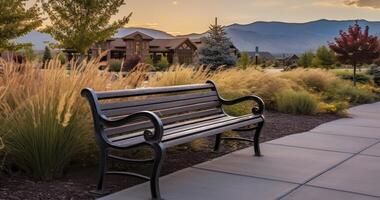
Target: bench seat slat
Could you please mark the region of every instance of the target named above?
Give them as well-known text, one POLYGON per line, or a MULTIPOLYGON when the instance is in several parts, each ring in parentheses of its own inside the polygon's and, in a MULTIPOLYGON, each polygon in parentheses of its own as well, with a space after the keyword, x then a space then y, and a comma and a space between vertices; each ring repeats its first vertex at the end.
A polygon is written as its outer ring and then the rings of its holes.
MULTIPOLYGON (((262 121, 261 117, 254 116, 250 116, 236 117, 231 117, 234 119, 227 119, 227 121, 223 121, 216 123, 207 124, 201 125, 196 128, 190 129, 183 131, 179 128, 174 131, 170 132, 166 132, 166 134, 164 130, 164 135, 162 141, 166 143, 170 144, 170 146, 184 143, 194 140, 190 138, 199 138, 223 132, 227 130, 231 130, 233 129, 245 127, 262 121), (186 137, 188 139, 182 139, 186 137)), ((115 142, 114 143, 119 146, 131 146, 143 143, 145 141, 144 140, 143 136, 141 136, 130 138, 115 142)))
MULTIPOLYGON (((164 135, 168 135, 181 131, 185 131, 190 129, 214 124, 219 122, 226 121, 234 119, 234 118, 229 116, 223 115, 214 115, 216 116, 202 118, 194 120, 186 121, 179 123, 172 124, 165 126, 164 127, 164 135)), ((122 140, 134 137, 142 136, 143 135, 143 131, 139 131, 139 132, 132 133, 114 137, 110 137, 109 139, 113 142, 122 140)), ((152 127, 150 127, 150 130, 152 130, 152 127)))
POLYGON ((132 107, 139 106, 155 104, 159 104, 164 103, 177 101, 194 99, 213 96, 217 96, 217 94, 214 90, 209 92, 195 93, 177 95, 163 96, 146 98, 146 99, 135 100, 120 102, 116 102, 106 103, 100 104, 100 106, 101 110, 105 111, 106 110, 111 110, 115 109, 132 107))
MULTIPOLYGON (((162 120, 165 125, 183 121, 195 119, 210 116, 217 116, 221 114, 221 109, 210 109, 206 110, 203 110, 196 112, 187 113, 178 115, 173 115, 168 117, 162 118, 162 120)), ((124 133, 131 132, 142 129, 149 128, 152 126, 151 122, 145 121, 142 122, 134 123, 123 126, 113 128, 109 128, 105 129, 105 131, 106 135, 110 136, 124 133)), ((226 114, 222 114, 223 117, 226 114)))
POLYGON ((258 118, 254 116, 250 115, 249 116, 239 117, 233 117, 233 119, 228 119, 227 121, 223 121, 215 123, 208 125, 207 124, 204 126, 199 126, 196 128, 183 131, 177 130, 178 131, 174 133, 166 136, 167 135, 164 135, 165 141, 168 140, 174 139, 176 138, 185 136, 190 134, 199 133, 207 130, 214 129, 220 127, 226 126, 226 127, 232 124, 239 124, 245 121, 249 121, 256 118, 258 118))
POLYGON ((194 140, 206 137, 225 132, 231 130, 240 128, 259 123, 263 121, 262 118, 252 118, 252 119, 238 123, 236 123, 224 126, 212 128, 208 130, 203 131, 202 133, 198 133, 185 135, 181 137, 174 138, 171 140, 165 139, 164 144, 168 147, 186 143, 194 140))

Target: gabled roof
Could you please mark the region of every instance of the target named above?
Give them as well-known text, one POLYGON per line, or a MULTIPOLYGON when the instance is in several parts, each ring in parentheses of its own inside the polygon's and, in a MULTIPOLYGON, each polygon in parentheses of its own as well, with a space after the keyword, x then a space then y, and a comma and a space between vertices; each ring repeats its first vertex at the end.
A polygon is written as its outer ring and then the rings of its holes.
POLYGON ((138 31, 132 33, 128 35, 127 35, 122 38, 124 40, 134 40, 137 35, 140 35, 141 36, 143 40, 153 40, 154 38, 150 36, 145 34, 138 31))
POLYGON ((174 39, 155 39, 151 41, 149 47, 150 45, 151 52, 164 52, 177 49, 179 46, 186 42, 192 46, 195 51, 198 48, 187 38, 176 38, 174 39))

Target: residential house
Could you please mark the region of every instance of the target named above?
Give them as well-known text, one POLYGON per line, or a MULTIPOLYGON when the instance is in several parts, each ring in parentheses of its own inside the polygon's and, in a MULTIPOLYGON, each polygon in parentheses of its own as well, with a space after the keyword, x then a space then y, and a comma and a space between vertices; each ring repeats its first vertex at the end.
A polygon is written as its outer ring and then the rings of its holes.
POLYGON ((91 54, 94 56, 100 55, 99 54, 104 51, 108 51, 107 56, 103 59, 107 60, 118 59, 122 59, 129 55, 137 55, 144 59, 150 57, 155 63, 159 61, 163 56, 167 57, 169 64, 188 64, 193 63, 194 58, 197 47, 187 38, 160 39, 156 39, 146 34, 137 31, 125 36, 122 38, 113 38, 97 44, 91 49, 91 54))
POLYGON ((285 66, 289 66, 294 65, 298 63, 299 57, 297 55, 293 54, 293 55, 286 57, 285 57, 278 59, 278 61, 280 64, 281 65, 285 67, 285 66))

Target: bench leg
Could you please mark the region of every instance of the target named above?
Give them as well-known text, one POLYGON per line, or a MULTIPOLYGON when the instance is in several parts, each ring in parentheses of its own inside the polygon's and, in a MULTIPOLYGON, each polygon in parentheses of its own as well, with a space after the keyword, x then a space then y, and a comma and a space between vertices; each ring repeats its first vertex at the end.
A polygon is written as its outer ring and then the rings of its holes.
POLYGON ((258 124, 258 128, 255 130, 254 141, 254 146, 255 156, 259 157, 261 156, 260 145, 259 147, 260 143, 260 142, 259 138, 263 127, 264 126, 264 122, 262 122, 258 124))
POLYGON ((164 145, 161 143, 155 143, 157 144, 152 144, 153 150, 154 150, 155 158, 153 166, 152 173, 150 178, 150 182, 151 194, 153 200, 159 200, 163 199, 161 197, 159 183, 160 172, 162 163, 164 159, 166 150, 164 145))
POLYGON ((220 148, 221 138, 222 138, 222 134, 217 134, 215 140, 214 148, 214 152, 218 152, 220 148))
POLYGON ((100 151, 100 159, 98 177, 96 191, 91 191, 91 193, 98 195, 105 195, 109 193, 110 192, 105 191, 104 188, 104 179, 106 174, 107 166, 108 153, 106 148, 101 148, 100 151))

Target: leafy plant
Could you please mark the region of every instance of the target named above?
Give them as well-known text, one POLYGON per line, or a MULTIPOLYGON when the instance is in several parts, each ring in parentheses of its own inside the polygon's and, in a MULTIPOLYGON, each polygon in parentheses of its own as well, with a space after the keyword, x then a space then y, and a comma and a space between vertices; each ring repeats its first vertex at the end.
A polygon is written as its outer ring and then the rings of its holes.
POLYGON ((103 41, 111 37, 115 34, 117 30, 127 24, 131 15, 126 16, 119 20, 116 20, 110 24, 111 17, 119 12, 119 8, 124 4, 124 0, 85 0, 87 1, 69 0, 64 1, 58 0, 41 0, 42 7, 49 19, 49 24, 42 30, 50 35, 59 42, 59 46, 68 49, 73 49, 82 54, 85 55, 93 44, 103 41))
POLYGON ((306 52, 300 56, 300 58, 298 62, 298 65, 302 67, 307 68, 312 67, 314 57, 314 53, 312 51, 308 51, 306 52))
POLYGON ((335 53, 329 49, 325 46, 320 46, 322 47, 318 48, 315 56, 312 61, 312 65, 315 67, 320 67, 326 69, 331 69, 335 63, 336 61, 335 53))
POLYGON ((170 66, 170 64, 166 56, 162 56, 160 60, 155 66, 155 70, 158 71, 163 71, 167 70, 170 66))
POLYGON ((340 31, 340 36, 335 39, 335 43, 331 43, 329 46, 336 54, 338 61, 344 64, 349 64, 353 66, 353 80, 355 86, 356 84, 356 77, 357 67, 363 64, 370 64, 374 61, 379 58, 380 54, 380 45, 377 37, 369 34, 369 29, 368 25, 363 32, 360 26, 356 23, 355 25, 349 27, 347 32, 340 31))
POLYGON ((42 24, 42 20, 40 17, 41 12, 37 5, 27 8, 26 5, 27 0, 0 0, 0 6, 1 10, 0 17, 0 53, 5 50, 9 50, 13 51, 31 45, 29 44, 19 44, 14 42, 14 38, 15 39, 26 34, 34 29, 38 28, 42 24))
MULTIPOLYGON (((372 82, 372 77, 362 72, 356 74, 356 82, 358 83, 367 84, 371 84, 372 82)), ((335 73, 341 78, 345 80, 348 80, 353 81, 354 79, 354 78, 353 74, 348 71, 336 71, 335 73)))
POLYGON ((371 66, 368 72, 369 74, 373 76, 373 80, 376 85, 379 86, 380 86, 380 67, 375 65, 373 66, 371 66))
POLYGON ((121 70, 122 61, 120 60, 111 60, 109 64, 108 71, 113 72, 120 72, 121 70))
POLYGON ((338 101, 347 101, 347 102, 356 104, 359 103, 368 103, 372 102, 376 100, 376 96, 373 92, 363 89, 355 87, 351 85, 345 81, 341 80, 337 80, 333 82, 332 82, 327 89, 325 94, 328 99, 338 101))
POLYGON ((250 55, 246 52, 242 52, 240 57, 238 61, 238 66, 242 68, 242 69, 246 69, 250 64, 251 66, 251 60, 250 55))
POLYGON ((317 109, 318 103, 317 99, 307 92, 305 91, 298 91, 289 90, 281 92, 280 93, 276 95, 276 98, 277 110, 281 112, 295 114, 315 114, 315 113, 317 109))

